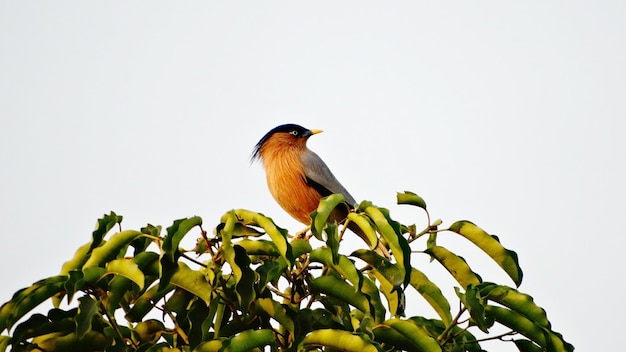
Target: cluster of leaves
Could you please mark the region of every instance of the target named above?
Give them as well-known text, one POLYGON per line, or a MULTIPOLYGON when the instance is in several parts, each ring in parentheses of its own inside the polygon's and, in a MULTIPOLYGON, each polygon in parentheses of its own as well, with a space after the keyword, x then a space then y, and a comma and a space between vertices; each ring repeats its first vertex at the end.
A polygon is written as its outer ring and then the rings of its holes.
MULTIPOLYGON (((358 226, 373 245, 345 256, 339 249, 346 226, 326 222, 330 213, 344 201, 341 195, 331 195, 323 200, 312 216, 311 235, 325 244, 313 249, 305 234, 293 237, 267 217, 247 210, 232 210, 223 215, 212 236, 208 236, 199 217, 176 220, 161 237, 161 227, 149 225, 139 231, 121 230, 122 217, 112 212, 100 219, 90 242, 79 248, 74 257, 63 265, 61 275, 44 279, 15 293, 12 299, 0 308, 0 331, 9 330, 16 324, 11 336, 0 336, 0 352, 11 346, 12 351, 260 351, 266 349, 285 351, 482 351, 481 341, 506 337, 523 352, 546 351, 572 351, 573 347, 552 330, 544 310, 536 305, 531 297, 511 287, 482 281, 462 258, 437 244, 437 236, 444 232, 455 233, 467 239, 491 257, 518 286, 523 278, 516 254, 504 248, 497 239, 468 221, 456 222, 446 229, 439 229, 441 221, 429 222, 423 231, 417 233, 415 225, 405 226, 393 220, 386 209, 364 202, 345 220, 358 226), (459 310, 453 313, 449 302, 438 287, 422 272, 411 265, 411 256, 425 254, 443 266, 458 283, 459 310), (439 319, 405 316, 405 293, 415 289, 433 308, 439 319), (194 229, 200 230, 196 247, 188 252, 180 248, 181 240, 194 229), (49 298, 56 306, 46 314, 26 314, 49 298), (425 249, 418 252, 411 249, 411 243, 424 235, 428 236, 425 249), (77 307, 66 310, 58 308, 65 297, 70 306, 78 293, 77 307), (381 255, 375 250, 377 241, 382 241, 392 254, 381 255), (507 327, 507 333, 494 336, 488 334, 497 325, 507 327), (471 331, 478 329, 489 336, 480 341, 471 331), (120 230, 105 241, 104 236, 117 226, 120 230)), ((414 205, 426 210, 426 203, 417 195, 407 192, 398 194, 398 203, 414 205)))

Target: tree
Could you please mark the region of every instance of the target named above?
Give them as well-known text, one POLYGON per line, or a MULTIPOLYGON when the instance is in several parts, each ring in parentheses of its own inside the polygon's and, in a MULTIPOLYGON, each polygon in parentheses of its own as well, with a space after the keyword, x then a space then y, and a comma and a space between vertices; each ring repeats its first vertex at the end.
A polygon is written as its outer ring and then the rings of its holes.
POLYGON ((451 233, 464 237, 491 257, 518 287, 522 282, 522 274, 516 253, 503 247, 497 237, 490 235, 469 221, 459 221, 442 230, 440 220, 431 222, 423 199, 411 192, 398 193, 398 203, 416 206, 426 211, 428 224, 419 233, 414 225, 406 226, 393 220, 386 209, 363 202, 346 219, 361 228, 375 248, 379 239, 388 246, 391 256, 382 256, 372 249, 359 249, 348 255, 340 250, 346 226, 326 222, 330 212, 343 203, 342 195, 332 195, 323 199, 312 217, 311 232, 291 236, 268 217, 248 210, 232 210, 223 215, 211 236, 204 231, 199 216, 177 220, 161 236, 161 226, 148 225, 140 230, 121 230, 122 217, 112 212, 99 220, 90 242, 79 248, 74 257, 63 265, 60 275, 43 279, 18 292, 0 308, 0 332, 14 328, 11 335, 0 336, 0 352, 11 346, 12 351, 247 351, 273 350, 278 351, 482 351, 481 342, 497 338, 506 343, 513 343, 522 351, 572 351, 573 347, 552 329, 544 310, 534 303, 532 297, 506 285, 484 282, 460 256, 437 244, 437 237, 451 233), (447 270, 460 285, 455 288, 459 309, 453 309, 439 287, 410 262, 415 255, 427 255, 447 270), (435 319, 418 316, 406 317, 404 296, 410 291, 417 291, 439 316, 435 319), (181 239, 193 233, 199 233, 195 249, 188 251, 180 248, 181 239), (49 298, 56 306, 46 314, 27 314, 49 298), (312 235, 324 244, 314 249, 308 240, 312 235), (494 326, 506 327, 506 333, 492 333, 494 326), (64 298, 72 308, 65 310, 58 308, 64 298), (104 237, 116 226, 120 230, 105 241, 104 237), (424 242, 426 247, 419 251, 411 247, 424 242), (425 235, 426 241, 414 242, 425 235), (483 337, 474 336, 480 330, 483 337))

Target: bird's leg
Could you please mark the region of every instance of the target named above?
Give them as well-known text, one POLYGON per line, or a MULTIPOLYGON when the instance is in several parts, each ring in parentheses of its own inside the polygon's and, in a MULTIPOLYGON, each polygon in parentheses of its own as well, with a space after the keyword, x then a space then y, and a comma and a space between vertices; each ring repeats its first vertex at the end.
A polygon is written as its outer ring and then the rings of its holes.
POLYGON ((307 232, 311 231, 310 230, 310 226, 308 226, 302 230, 298 231, 295 236, 295 238, 305 239, 308 240, 312 235, 312 231, 311 234, 307 236, 307 232))

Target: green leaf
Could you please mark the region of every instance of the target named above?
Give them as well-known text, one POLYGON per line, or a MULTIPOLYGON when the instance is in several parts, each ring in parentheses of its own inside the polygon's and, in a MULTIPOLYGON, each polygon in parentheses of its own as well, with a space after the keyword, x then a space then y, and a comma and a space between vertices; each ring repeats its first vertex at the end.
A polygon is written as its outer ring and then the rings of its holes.
POLYGON ((550 324, 543 309, 535 305, 532 298, 528 295, 521 293, 514 289, 492 284, 482 288, 482 292, 487 294, 487 298, 503 305, 511 309, 493 306, 489 306, 489 313, 499 322, 521 333, 543 347, 556 351, 573 351, 573 346, 565 341, 561 335, 551 330, 550 324), (516 330, 519 328, 527 332, 516 330), (543 333, 543 341, 541 336, 543 333))
POLYGON ((373 251, 360 249, 354 252, 351 255, 363 260, 372 266, 371 272, 380 283, 380 289, 387 299, 390 312, 393 315, 403 315, 405 305, 404 298, 404 292, 401 287, 404 279, 404 272, 396 265, 392 263, 382 256, 373 251))
POLYGON ((162 255, 157 266, 159 274, 159 281, 158 283, 159 289, 163 289, 169 284, 172 277, 178 270, 178 260, 172 261, 169 255, 162 255))
POLYGON ((303 254, 309 253, 312 251, 312 247, 308 240, 296 238, 290 242, 292 249, 294 258, 296 258, 303 254))
POLYGON ((465 293, 461 293, 459 289, 455 287, 456 294, 467 309, 469 311, 472 322, 482 331, 487 334, 489 325, 485 319, 484 306, 484 302, 481 298, 478 289, 472 285, 469 285, 467 288, 465 293))
POLYGON ((260 298, 255 301, 256 306, 275 320, 283 327, 289 331, 293 335, 295 332, 295 324, 293 320, 288 313, 287 307, 269 298, 260 298))
POLYGON ((202 223, 202 219, 197 216, 193 216, 195 217, 180 219, 175 221, 171 226, 167 228, 167 234, 163 241, 162 247, 165 253, 173 263, 177 258, 177 254, 180 242, 189 231, 196 226, 200 226, 202 223))
POLYGON ((82 339, 87 333, 91 331, 92 327, 92 322, 94 318, 98 313, 97 302, 89 296, 86 295, 78 299, 79 303, 78 312, 76 316, 76 333, 79 339, 82 339))
MULTIPOLYGON (((160 271, 159 254, 152 252, 142 252, 135 255, 132 260, 136 263, 139 269, 141 270, 145 277, 152 276, 156 278, 160 275, 160 271)), ((145 282, 144 286, 147 284, 145 282)))
POLYGON ((102 267, 96 266, 91 266, 93 267, 89 267, 82 270, 83 276, 82 280, 87 284, 92 286, 96 286, 99 281, 104 277, 106 273, 106 269, 102 267))
POLYGON ((307 334, 299 346, 298 351, 307 350, 323 347, 327 349, 348 352, 378 352, 383 350, 367 340, 363 336, 351 333, 347 331, 334 329, 319 329, 307 334))
POLYGON ((386 209, 371 206, 365 209, 365 213, 372 219, 381 235, 390 247, 397 264, 404 272, 404 278, 403 282, 405 285, 409 283, 411 269, 410 260, 411 250, 407 241, 400 232, 399 225, 394 221, 389 218, 388 213, 386 209))
POLYGON ((330 250, 332 254, 332 259, 333 263, 337 264, 339 260, 339 240, 338 227, 336 223, 328 223, 324 231, 327 236, 326 245, 330 250))
POLYGON ((90 257, 83 266, 83 269, 93 266, 101 266, 107 262, 121 255, 124 255, 128 246, 133 240, 142 235, 142 233, 134 230, 127 230, 115 234, 105 243, 99 247, 94 249, 90 257))
POLYGON ((164 296, 176 288, 174 285, 167 283, 161 290, 158 285, 152 286, 142 294, 135 301, 135 303, 128 312, 125 317, 131 322, 138 322, 142 320, 146 314, 154 308, 154 304, 164 297, 164 296))
POLYGON ((445 267, 461 286, 465 289, 470 285, 477 285, 481 283, 482 279, 477 274, 473 272, 467 264, 464 259, 449 251, 446 248, 438 246, 434 246, 424 251, 429 254, 445 267))
POLYGON ((269 345, 275 346, 276 341, 273 330, 268 329, 261 329, 259 330, 246 330, 227 340, 223 344, 225 347, 223 352, 245 352, 250 351, 256 348, 260 348, 269 345))
POLYGON ((438 341, 442 341, 442 335, 446 330, 450 331, 447 335, 447 342, 445 346, 450 352, 484 352, 477 340, 476 337, 469 332, 466 327, 462 327, 462 325, 454 325, 450 328, 440 320, 432 319, 427 319, 423 317, 412 317, 408 319, 419 327, 423 329, 432 337, 436 337, 438 341))
POLYGON ((355 291, 361 290, 363 283, 363 275, 355 266, 353 262, 347 257, 342 255, 338 255, 337 263, 335 263, 330 249, 326 247, 321 247, 312 251, 310 255, 310 260, 313 262, 318 262, 328 266, 350 282, 354 287, 355 291))
MULTIPOLYGON (((66 288, 68 299, 68 304, 71 299, 76 289, 74 284, 78 283, 77 277, 75 273, 73 276, 69 272, 82 268, 85 263, 88 259, 91 252, 92 241, 81 246, 75 253, 74 257, 70 260, 64 263, 61 270, 60 275, 70 275, 71 284, 66 284, 66 288)), ((54 296, 52 299, 53 306, 57 308, 59 307, 64 296, 64 292, 54 296)), ((81 277, 82 279, 82 272, 81 277)))
POLYGON ((264 240, 258 240, 243 239, 237 242, 237 246, 238 245, 245 249, 248 255, 278 256, 281 256, 277 248, 272 241, 264 240))
POLYGON ((543 327, 537 325, 527 318, 520 314, 506 308, 489 305, 485 305, 485 311, 486 315, 493 318, 500 323, 518 332, 528 338, 533 342, 541 346, 544 350, 551 351, 565 351, 569 352, 574 350, 572 345, 563 340, 561 335, 543 327))
POLYGON ((392 285, 382 273, 378 270, 372 269, 371 273, 380 283, 380 292, 382 292, 386 299, 388 303, 389 312, 393 316, 403 316, 404 314, 405 305, 406 305, 404 292, 400 286, 396 286, 392 285))
POLYGON ((337 206, 345 204, 345 197, 341 194, 332 194, 328 196, 321 199, 317 209, 311 213, 311 217, 312 221, 311 226, 311 230, 316 238, 321 241, 323 241, 322 234, 323 231, 329 221, 329 218, 332 212, 337 206))
POLYGON ((168 311, 174 313, 178 316, 179 315, 185 315, 189 309, 191 305, 191 301, 197 297, 190 292, 180 288, 176 288, 173 294, 171 294, 165 303, 164 307, 168 311))
POLYGON ((262 265, 256 268, 256 271, 259 275, 259 287, 265 287, 268 282, 276 282, 286 270, 288 267, 288 262, 281 257, 273 260, 269 259, 265 260, 262 265))
POLYGON ((90 244, 90 250, 94 249, 100 245, 105 235, 117 224, 121 224, 123 217, 118 215, 112 211, 107 215, 105 214, 102 218, 98 219, 96 227, 92 234, 92 241, 90 244))
POLYGON ((46 300, 57 294, 63 290, 65 281, 67 280, 67 276, 54 276, 36 282, 28 288, 21 289, 14 294, 11 300, 3 304, 0 308, 0 332, 5 329, 9 329, 28 312, 46 300))
MULTIPOLYGON (((84 279, 84 275, 83 271, 79 270, 72 270, 67 274, 68 278, 64 285, 65 293, 67 295, 67 299, 68 305, 73 297, 75 293, 83 288, 85 283, 84 279)), ((53 305, 54 303, 55 308, 58 308, 63 296, 63 291, 61 293, 52 297, 53 305)))
POLYGON ((111 261, 106 264, 106 274, 115 274, 120 275, 130 280, 139 286, 140 291, 144 286, 144 282, 145 278, 143 273, 138 266, 133 260, 129 259, 116 259, 111 261))
POLYGON ((542 348, 535 344, 531 341, 523 339, 517 339, 512 341, 514 342, 514 343, 519 350, 521 352, 542 352, 543 350, 542 348))
POLYGON ((492 236, 474 224, 468 221, 458 221, 450 226, 449 230, 459 234, 471 241, 488 255, 507 273, 518 287, 521 283, 523 274, 518 262, 517 254, 503 247, 495 236, 492 236))
POLYGON ((133 331, 138 340, 142 342, 155 343, 166 330, 165 325, 161 321, 154 319, 150 319, 145 321, 139 322, 135 327, 133 331))
MULTIPOLYGON (((263 228, 279 251, 280 255, 290 263, 293 263, 293 258, 291 250, 291 247, 287 241, 287 231, 276 226, 272 219, 261 214, 242 209, 237 209, 225 214, 222 218, 221 222, 224 223, 229 216, 234 216, 234 222, 240 222, 246 226, 248 225, 257 226, 263 228)), ((233 223, 230 231, 229 229, 231 238, 235 228, 235 223, 233 223)))
POLYGON ((409 191, 405 191, 404 193, 397 193, 397 204, 404 204, 413 205, 421 208, 426 210, 427 206, 426 207, 426 203, 423 198, 414 193, 409 191))
POLYGON ((490 300, 498 303, 524 316, 540 326, 550 329, 550 323, 548 320, 545 310, 535 304, 532 297, 526 294, 520 292, 515 289, 505 286, 489 283, 484 283, 478 286, 483 296, 490 300))
POLYGON ((133 286, 133 282, 125 277, 124 276, 116 275, 108 282, 107 293, 107 298, 104 303, 106 308, 108 312, 113 314, 121 305, 123 307, 127 305, 127 295, 132 292, 133 286))
POLYGON ((151 345, 142 345, 142 347, 146 346, 147 349, 143 350, 141 348, 136 351, 139 352, 180 352, 184 351, 178 348, 171 348, 169 343, 165 342, 162 342, 157 344, 151 345))
POLYGON ((206 280, 204 274, 199 271, 190 269, 186 264, 179 262, 178 265, 178 269, 172 277, 170 281, 171 284, 181 288, 195 295, 204 301, 208 307, 211 301, 212 287, 206 280))
POLYGON ((518 332, 544 348, 546 348, 547 344, 546 338, 542 329, 531 321, 520 314, 506 308, 489 305, 485 305, 485 310, 486 316, 495 318, 494 319, 498 322, 518 332))
POLYGON ((410 285, 415 288, 430 305, 445 323, 445 324, 449 324, 452 322, 452 318, 450 310, 450 305, 448 301, 442 293, 438 286, 428 279, 425 274, 418 270, 413 268, 411 274, 410 285))
POLYGON ((134 255, 137 255, 145 251, 149 245, 156 241, 156 239, 160 237, 161 227, 160 225, 156 226, 149 224, 145 225, 147 226, 141 228, 140 231, 148 236, 139 237, 130 244, 134 249, 134 255))
POLYGON ((81 246, 75 253, 74 257, 70 260, 64 263, 61 270, 60 275, 67 275, 70 271, 82 268, 85 263, 88 259, 91 248, 92 243, 90 242, 81 246))
POLYGON ((89 331, 82 339, 78 339, 76 333, 65 334, 56 332, 34 338, 32 342, 39 350, 52 352, 53 351, 104 351, 106 347, 111 345, 111 339, 99 332, 93 331, 89 331))
MULTIPOLYGON (((200 300, 194 300, 191 305, 187 312, 183 326, 189 326, 184 330, 189 339, 189 344, 192 346, 196 346, 202 342, 202 337, 206 336, 204 331, 202 329, 206 317, 210 314, 208 306, 204 302, 200 300)), ((182 319, 178 318, 179 323, 182 319)))
POLYGON ((427 351, 431 352, 442 351, 441 347, 435 338, 429 335, 428 332, 411 320, 404 320, 392 318, 373 328, 376 338, 384 342, 406 350, 415 351, 427 351))
POLYGON ((51 309, 47 316, 40 314, 33 314, 25 321, 17 325, 13 333, 12 345, 17 346, 31 338, 47 334, 54 332, 69 333, 76 330, 75 316, 78 309, 76 308, 69 311, 63 311, 59 309, 51 309))
POLYGON ((363 285, 361 291, 368 297, 370 304, 372 308, 371 316, 373 317, 375 323, 381 323, 385 317, 386 313, 385 307, 381 300, 380 293, 377 287, 372 280, 365 276, 363 278, 363 285))
MULTIPOLYGON (((256 292, 254 288, 254 284, 256 280, 256 273, 250 267, 251 262, 243 247, 236 245, 234 246, 235 254, 235 261, 238 267, 241 271, 241 278, 236 281, 236 293, 240 303, 241 310, 247 313, 249 308, 250 302, 256 298, 256 292)), ((209 305, 208 301, 206 305, 209 305)))
POLYGON ((241 268, 238 267, 235 261, 235 251, 233 246, 232 237, 235 225, 237 221, 238 217, 234 210, 223 215, 221 221, 219 233, 222 238, 222 243, 221 250, 225 259, 231 267, 232 273, 236 281, 240 281, 242 274, 241 268))
POLYGON ((360 249, 353 252, 351 256, 361 259, 383 275, 388 282, 393 286, 400 286, 404 280, 404 272, 400 269, 398 265, 392 263, 384 257, 373 251, 369 250, 360 249))
POLYGON ((232 233, 233 238, 246 237, 258 237, 264 235, 265 233, 254 228, 250 226, 247 226, 241 223, 236 223, 232 233))
POLYGON ((218 352, 222 351, 223 343, 226 339, 224 338, 219 338, 221 339, 216 339, 204 342, 198 346, 192 351, 194 352, 218 352))
POLYGON ((370 301, 366 295, 359 291, 353 286, 350 285, 343 280, 335 276, 329 275, 325 275, 312 280, 309 285, 311 291, 323 293, 327 295, 338 299, 346 303, 355 307, 365 313, 371 314, 372 310, 370 305, 370 301))
POLYGON ((359 233, 362 235, 363 239, 370 248, 373 249, 377 247, 379 241, 374 224, 370 221, 369 217, 361 213, 350 212, 347 216, 347 220, 352 224, 360 229, 359 233))
POLYGON ((0 335, 0 352, 2 352, 6 351, 7 348, 11 341, 11 337, 2 335, 1 337, 0 335))
MULTIPOLYGON (((221 250, 225 259, 230 266, 234 280, 237 286, 236 294, 241 307, 242 311, 247 312, 249 303, 254 299, 254 288, 255 274, 250 268, 250 260, 244 248, 237 245, 233 245, 232 236, 235 225, 237 221, 243 221, 243 218, 235 211, 231 211, 222 216, 222 224, 220 232, 222 239, 222 245, 221 250)), ((245 221, 253 221, 262 220, 260 214, 243 214, 252 218, 245 221)), ((286 239, 281 235, 282 240, 286 243, 286 239)), ((280 257, 285 258, 282 252, 280 257)))

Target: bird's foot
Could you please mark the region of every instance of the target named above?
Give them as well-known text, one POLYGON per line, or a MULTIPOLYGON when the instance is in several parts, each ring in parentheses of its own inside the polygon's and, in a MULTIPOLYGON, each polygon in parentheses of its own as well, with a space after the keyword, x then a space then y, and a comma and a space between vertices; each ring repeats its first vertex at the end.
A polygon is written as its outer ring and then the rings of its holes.
POLYGON ((298 231, 295 236, 295 238, 303 239, 308 240, 312 236, 312 232, 310 232, 310 226, 308 226, 302 230, 298 231))

